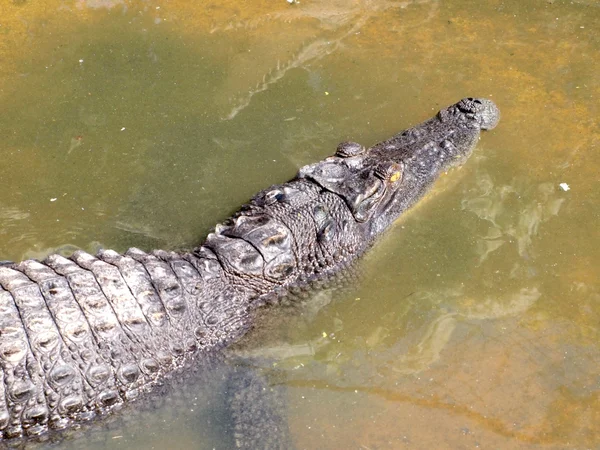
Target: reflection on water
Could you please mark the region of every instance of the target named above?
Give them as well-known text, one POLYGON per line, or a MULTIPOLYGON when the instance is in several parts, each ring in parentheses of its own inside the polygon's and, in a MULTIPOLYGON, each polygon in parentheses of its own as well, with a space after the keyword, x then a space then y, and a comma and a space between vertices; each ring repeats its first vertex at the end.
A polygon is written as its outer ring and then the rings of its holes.
POLYGON ((559 186, 548 182, 542 183, 537 186, 527 187, 527 180, 512 180, 509 184, 502 186, 494 186, 491 176, 487 173, 477 175, 477 191, 468 193, 474 198, 465 198, 462 203, 463 209, 474 213, 480 218, 490 223, 487 233, 477 243, 478 249, 481 254, 480 261, 484 260, 508 240, 516 242, 518 253, 521 258, 525 260, 531 259, 531 251, 532 241, 538 233, 540 224, 557 215, 566 197, 559 192, 559 186))
MULTIPOLYGON (((229 121, 249 105, 253 96, 266 90, 272 85, 278 82, 292 69, 299 68, 310 70, 313 64, 336 51, 348 37, 359 34, 361 29, 371 17, 388 9, 403 9, 411 5, 426 3, 434 7, 438 4, 429 0, 414 0, 403 2, 358 2, 351 4, 345 1, 328 2, 326 6, 309 4, 305 7, 289 9, 270 16, 268 20, 285 24, 294 24, 299 21, 313 19, 318 21, 318 36, 306 35, 301 45, 284 60, 277 59, 275 65, 267 70, 253 88, 246 90, 249 79, 247 69, 256 59, 256 52, 248 51, 248 54, 237 55, 224 85, 226 90, 234 90, 241 85, 244 92, 233 96, 222 93, 221 98, 228 98, 233 107, 222 118, 229 121), (236 70, 239 66, 243 70, 236 70)), ((223 29, 213 28, 211 32, 256 28, 258 24, 256 19, 226 25, 223 29)), ((315 77, 311 76, 310 84, 317 93, 328 95, 327 91, 321 90, 320 83, 314 81, 315 77)), ((263 61, 268 62, 272 55, 264 55, 263 61)), ((291 46, 285 45, 288 54, 291 46)), ((296 40, 304 34, 298 33, 296 40)))
MULTIPOLYGON (((67 253, 75 248, 190 247, 260 188, 291 178, 300 166, 331 154, 338 142, 351 139, 370 145, 430 116, 438 109, 467 95, 490 96, 504 114, 499 127, 485 136, 468 166, 445 176, 434 192, 382 239, 358 267, 361 280, 345 292, 323 290, 305 304, 273 310, 235 352, 259 369, 278 368, 287 380, 290 424, 297 448, 446 448, 596 448, 600 443, 600 377, 600 319, 598 207, 600 58, 597 30, 600 10, 596 1, 396 1, 380 0, 316 2, 219 2, 88 0, 5 1, 0 7, 0 90, 2 143, 0 147, 0 260, 43 256, 52 251, 67 253)), ((176 399, 93 432, 97 447, 140 447, 219 448, 228 425, 221 408, 222 390, 215 375, 206 391, 190 383, 186 405, 176 399)))

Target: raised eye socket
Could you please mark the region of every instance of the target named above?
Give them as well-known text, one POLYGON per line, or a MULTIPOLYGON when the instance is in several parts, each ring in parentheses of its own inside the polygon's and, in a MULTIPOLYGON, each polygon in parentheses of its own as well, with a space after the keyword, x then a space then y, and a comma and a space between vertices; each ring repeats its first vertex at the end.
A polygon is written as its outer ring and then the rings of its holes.
POLYGON ((401 180, 402 176, 402 165, 394 162, 379 165, 375 170, 375 176, 376 176, 383 181, 389 183, 395 183, 401 180))
POLYGON ((353 157, 364 153, 365 149, 363 146, 355 142, 343 142, 338 145, 336 152, 336 156, 343 158, 353 157))

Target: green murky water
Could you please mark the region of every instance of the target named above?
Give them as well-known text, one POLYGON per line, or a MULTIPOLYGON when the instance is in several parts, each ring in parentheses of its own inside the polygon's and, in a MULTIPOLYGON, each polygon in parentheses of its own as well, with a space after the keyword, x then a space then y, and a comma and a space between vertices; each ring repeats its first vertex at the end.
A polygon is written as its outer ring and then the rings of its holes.
MULTIPOLYGON (((256 335, 242 351, 275 357, 287 377, 290 426, 298 449, 486 448, 560 449, 600 447, 600 286, 599 190, 600 5, 594 1, 355 1, 278 3, 87 0, 14 1, 0 5, 0 259, 40 258, 56 249, 112 247, 177 248, 195 246, 211 227, 263 187, 291 178, 300 166, 330 154, 339 141, 350 139, 370 145, 432 115, 436 110, 465 96, 486 96, 497 102, 504 116, 498 128, 484 135, 475 156, 465 167, 444 178, 431 196, 404 218, 375 247, 363 262, 364 280, 347 294, 322 293, 299 315, 266 336, 256 335)), ((99 448, 219 448, 219 437, 208 401, 201 396, 182 409, 156 411, 156 421, 114 425, 97 439, 99 448)), ((90 445, 89 440, 73 440, 73 447, 90 445)))

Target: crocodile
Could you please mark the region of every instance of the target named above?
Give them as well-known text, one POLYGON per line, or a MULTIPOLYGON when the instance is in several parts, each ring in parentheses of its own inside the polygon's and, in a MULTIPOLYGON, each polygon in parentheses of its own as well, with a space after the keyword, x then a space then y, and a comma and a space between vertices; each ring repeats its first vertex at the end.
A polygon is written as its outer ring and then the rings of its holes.
MULTIPOLYGON (((25 438, 72 427, 105 415, 157 388, 166 377, 191 365, 200 365, 245 334, 252 326, 262 305, 276 304, 285 296, 311 289, 321 281, 342 275, 400 215, 417 202, 428 190, 441 173, 464 163, 474 150, 482 130, 494 129, 501 115, 495 104, 488 99, 467 98, 441 110, 432 118, 368 149, 355 142, 341 142, 333 156, 301 168, 292 180, 261 191, 229 219, 217 225, 201 245, 189 251, 154 250, 150 254, 134 247, 122 254, 112 250, 102 250, 95 255, 76 250, 69 258, 53 254, 42 260, 0 263, 0 439, 25 438)), ((251 448, 240 436, 238 447, 251 448)))

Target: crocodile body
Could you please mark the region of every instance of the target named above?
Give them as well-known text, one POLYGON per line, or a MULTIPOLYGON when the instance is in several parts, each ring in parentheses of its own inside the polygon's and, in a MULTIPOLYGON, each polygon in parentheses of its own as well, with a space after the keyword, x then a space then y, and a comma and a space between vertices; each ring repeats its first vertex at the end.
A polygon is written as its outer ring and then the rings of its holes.
POLYGON ((481 130, 493 128, 499 119, 498 109, 488 100, 467 98, 440 111, 435 117, 368 149, 354 143, 341 143, 334 157, 303 167, 292 181, 263 190, 238 212, 215 229, 201 246, 189 252, 128 250, 124 255, 107 249, 94 256, 78 250, 69 258, 51 254, 42 263, 34 260, 0 265, 0 404, 0 433, 3 439, 35 435, 90 420, 146 393, 167 375, 191 363, 202 364, 204 359, 239 338, 250 328, 258 306, 276 301, 290 292, 307 288, 315 281, 340 273, 363 253, 384 230, 426 192, 441 172, 464 162, 473 151, 481 130))

